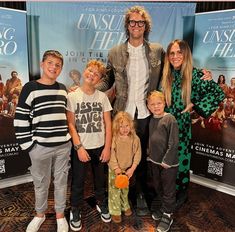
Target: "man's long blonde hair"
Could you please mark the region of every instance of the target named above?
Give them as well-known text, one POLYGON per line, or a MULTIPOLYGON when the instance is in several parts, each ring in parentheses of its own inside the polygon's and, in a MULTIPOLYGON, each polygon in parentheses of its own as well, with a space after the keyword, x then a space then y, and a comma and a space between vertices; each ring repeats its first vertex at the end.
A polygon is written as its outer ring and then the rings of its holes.
POLYGON ((130 8, 129 8, 126 13, 125 15, 124 24, 126 35, 126 36, 128 39, 130 35, 129 32, 128 27, 131 13, 137 13, 141 15, 144 18, 145 22, 145 26, 144 39, 148 41, 149 34, 151 30, 152 26, 151 17, 144 7, 138 6, 134 6, 130 8))
POLYGON ((166 103, 168 107, 171 106, 171 96, 173 79, 172 68, 173 68, 169 61, 170 52, 171 48, 174 44, 178 44, 181 52, 182 52, 183 56, 183 62, 180 70, 182 77, 181 89, 182 91, 182 99, 185 105, 189 104, 191 102, 190 97, 191 99, 191 90, 192 74, 193 66, 191 50, 190 50, 189 46, 186 41, 177 39, 175 40, 174 40, 168 45, 167 50, 165 57, 163 73, 162 84, 163 93, 164 93, 166 99, 166 103))

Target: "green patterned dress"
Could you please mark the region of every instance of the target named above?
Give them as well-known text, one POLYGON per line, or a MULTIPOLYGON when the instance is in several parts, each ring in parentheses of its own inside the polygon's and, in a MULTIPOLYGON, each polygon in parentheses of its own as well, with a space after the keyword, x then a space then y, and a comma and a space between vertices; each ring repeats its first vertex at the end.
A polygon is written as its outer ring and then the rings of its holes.
MULTIPOLYGON (((180 71, 173 70, 173 74, 174 78, 172 86, 172 102, 170 107, 165 110, 174 115, 178 123, 179 129, 179 146, 178 150, 179 160, 179 168, 176 181, 177 187, 177 191, 182 191, 187 190, 189 182, 189 176, 191 153, 190 145, 191 133, 191 122, 190 113, 188 112, 182 114, 181 111, 185 110, 185 105, 182 100, 181 93, 181 82, 182 78, 180 72, 180 71)), ((199 79, 204 75, 200 70, 195 68, 193 70, 192 82, 191 97, 191 101, 194 105, 194 110, 201 116, 205 118, 209 116, 217 109, 219 104, 224 98, 224 94, 222 90, 216 82, 212 81, 206 81, 199 79)))

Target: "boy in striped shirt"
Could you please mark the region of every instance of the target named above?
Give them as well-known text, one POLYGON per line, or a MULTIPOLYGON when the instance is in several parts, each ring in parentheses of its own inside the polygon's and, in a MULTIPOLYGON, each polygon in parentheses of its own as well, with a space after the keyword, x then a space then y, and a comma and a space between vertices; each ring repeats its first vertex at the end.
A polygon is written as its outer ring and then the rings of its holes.
POLYGON ((33 179, 35 194, 35 205, 36 215, 27 227, 26 232, 37 232, 42 224, 45 220, 45 212, 47 209, 48 190, 50 185, 51 173, 53 173, 54 179, 54 185, 55 207, 57 223, 57 232, 68 232, 68 224, 64 216, 64 212, 66 204, 67 184, 68 175, 71 144, 68 129, 66 115, 67 94, 66 87, 62 84, 56 81, 61 72, 63 64, 63 56, 57 51, 53 50, 49 50, 44 53, 40 66, 43 72, 40 79, 31 81, 25 84, 21 92, 18 105, 16 111, 14 122, 15 131, 17 140, 22 150, 28 151, 31 161, 30 171, 33 179))

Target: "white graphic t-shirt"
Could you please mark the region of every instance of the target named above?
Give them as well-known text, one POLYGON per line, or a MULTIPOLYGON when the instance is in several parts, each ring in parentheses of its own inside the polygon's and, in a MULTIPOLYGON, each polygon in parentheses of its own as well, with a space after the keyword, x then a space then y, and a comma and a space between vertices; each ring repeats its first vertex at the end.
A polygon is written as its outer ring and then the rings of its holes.
POLYGON ((82 143, 85 149, 92 149, 100 147, 104 145, 105 139, 104 121, 103 117, 103 113, 112 110, 112 108, 108 98, 105 93, 98 90, 95 90, 94 94, 90 95, 85 94, 81 89, 82 88, 77 88, 77 90, 68 94, 67 110, 73 112, 75 115, 75 123, 77 131, 80 137, 82 143))

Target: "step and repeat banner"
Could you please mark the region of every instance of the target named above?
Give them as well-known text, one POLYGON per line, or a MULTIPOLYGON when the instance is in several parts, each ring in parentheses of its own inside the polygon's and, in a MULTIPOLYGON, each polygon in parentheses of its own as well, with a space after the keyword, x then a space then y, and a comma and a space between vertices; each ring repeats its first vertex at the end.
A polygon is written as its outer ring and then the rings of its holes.
POLYGON ((0 20, 0 72, 2 79, 0 82, 6 86, 6 82, 11 76, 11 71, 16 71, 18 76, 20 88, 14 92, 14 96, 10 99, 4 94, 0 96, 1 107, 0 124, 0 179, 20 175, 28 172, 28 167, 30 164, 28 154, 22 154, 17 143, 16 144, 13 124, 14 112, 22 85, 30 79, 37 79, 40 75, 40 70, 39 65, 41 57, 45 50, 53 49, 58 50, 64 55, 64 65, 63 70, 58 80, 64 83, 68 88, 73 85, 79 83, 84 68, 87 62, 91 59, 96 59, 101 60, 106 64, 108 50, 112 47, 126 40, 124 29, 124 14, 129 7, 136 5, 142 5, 148 10, 152 18, 153 24, 152 31, 150 34, 150 42, 160 42, 165 48, 172 39, 177 38, 182 38, 184 25, 183 21, 184 17, 191 16, 195 14, 196 3, 156 3, 134 2, 34 2, 27 1, 26 5, 27 9, 27 30, 26 27, 26 13, 7 9, 1 9, 0 20), (27 43, 26 33, 28 38, 28 48, 27 43))
MULTIPOLYGON (((21 152, 15 138, 13 124, 14 112, 22 86, 30 79, 34 79, 40 76, 39 62, 45 50, 54 49, 59 50, 64 56, 64 67, 59 80, 69 87, 80 82, 83 70, 87 62, 91 59, 98 59, 106 63, 109 49, 114 46, 125 41, 124 24, 124 14, 129 7, 136 5, 142 5, 148 10, 152 18, 153 26, 150 35, 150 42, 160 42, 165 49, 170 41, 176 38, 186 38, 185 31, 194 27, 189 23, 195 20, 187 20, 195 14, 196 3, 166 3, 132 2, 27 2, 27 13, 8 9, 0 8, 0 113, 0 179, 20 175, 27 173, 30 163, 28 155, 21 152), (27 15, 27 29, 26 26, 26 13, 27 15)), ((200 14, 196 15, 193 48, 194 66, 203 67, 212 71, 213 77, 225 92, 226 98, 215 113, 206 120, 193 113, 192 116, 192 130, 193 132, 191 169, 195 174, 235 186, 234 174, 235 166, 235 70, 234 62, 235 52, 235 29, 234 10, 200 14)))
POLYGON ((15 138, 13 122, 15 111, 18 101, 19 95, 24 84, 29 81, 27 42, 26 17, 26 12, 7 9, 5 8, 0 8, 0 179, 25 174, 28 172, 28 167, 30 163, 28 155, 29 154, 21 152, 15 138))
MULTIPOLYGON (((142 5, 148 10, 152 18, 153 24, 150 41, 161 43, 165 49, 169 42, 176 38, 184 38, 184 31, 186 27, 190 28, 188 19, 195 14, 196 3, 170 3, 134 2, 27 2, 27 30, 25 19, 25 12, 1 9, 0 20, 0 71, 1 77, 0 84, 6 86, 7 80, 13 78, 11 72, 15 71, 22 85, 30 79, 34 79, 40 76, 39 62, 45 50, 54 49, 58 50, 63 54, 65 61, 64 67, 59 80, 69 87, 81 81, 81 75, 86 64, 91 59, 99 59, 106 63, 109 49, 114 46, 125 41, 124 24, 124 14, 129 7, 136 5, 142 5), (26 32, 28 36, 28 56, 26 42, 26 32)), ((209 119, 203 119, 192 113, 193 123, 192 158, 191 167, 192 173, 235 186, 234 174, 235 148, 235 70, 234 62, 235 50, 234 44, 235 38, 235 29, 234 10, 199 14, 195 18, 195 25, 193 49, 194 65, 198 67, 204 67, 212 71, 214 80, 223 88, 226 98, 215 113, 209 119)), ((8 96, 6 92, 0 96, 1 111, 0 118, 1 139, 0 146, 0 179, 27 172, 29 164, 28 156, 20 153, 18 144, 15 142, 13 124, 14 111, 20 89, 16 89, 13 95, 8 96)))
POLYGON ((29 48, 30 56, 33 61, 30 67, 30 74, 33 78, 39 76, 39 68, 37 64, 45 50, 52 49, 57 49, 62 53, 65 59, 65 63, 59 80, 69 87, 74 84, 73 73, 76 73, 79 79, 87 62, 91 59, 98 59, 106 63, 109 49, 118 44, 123 43, 126 39, 124 28, 124 15, 128 8, 132 6, 139 5, 144 6, 148 11, 152 18, 152 31, 149 38, 150 42, 159 42, 166 48, 170 41, 176 38, 182 38, 183 32, 183 18, 187 16, 191 16, 195 14, 196 3, 158 3, 136 2, 40 2, 27 2, 28 30, 31 40, 29 40, 29 48))
POLYGON ((193 114, 193 123, 192 127, 193 131, 192 150, 192 155, 191 166, 193 173, 205 177, 231 185, 235 186, 235 99, 235 15, 235 10, 228 10, 201 14, 197 14, 195 18, 194 40, 193 51, 194 65, 200 67, 204 67, 212 71, 213 78, 224 91, 226 98, 220 105, 217 111, 212 114, 207 120, 199 117, 195 114, 193 114))

